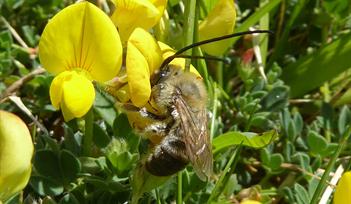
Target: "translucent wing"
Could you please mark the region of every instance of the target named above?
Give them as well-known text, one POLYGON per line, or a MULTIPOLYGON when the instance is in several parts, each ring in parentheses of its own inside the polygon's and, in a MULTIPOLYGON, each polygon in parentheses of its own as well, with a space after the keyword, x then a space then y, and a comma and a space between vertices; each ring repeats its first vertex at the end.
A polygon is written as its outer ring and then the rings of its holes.
POLYGON ((197 111, 191 110, 191 109, 179 94, 175 99, 174 103, 175 107, 178 112, 181 123, 182 130, 184 131, 183 138, 182 138, 185 143, 187 154, 191 163, 192 163, 194 169, 199 178, 204 181, 212 175, 212 167, 213 163, 210 139, 208 134, 207 125, 207 120, 206 111, 205 107, 197 111))

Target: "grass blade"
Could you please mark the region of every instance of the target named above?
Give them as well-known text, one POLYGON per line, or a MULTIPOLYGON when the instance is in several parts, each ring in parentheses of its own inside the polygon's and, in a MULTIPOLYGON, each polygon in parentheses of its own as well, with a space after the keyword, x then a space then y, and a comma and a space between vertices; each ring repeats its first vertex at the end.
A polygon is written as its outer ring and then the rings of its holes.
POLYGON ((325 82, 331 79, 351 67, 351 60, 349 59, 351 55, 351 34, 347 34, 330 44, 320 49, 316 52, 310 55, 301 58, 296 62, 287 67, 283 71, 282 78, 286 84, 290 86, 291 92, 290 91, 291 97, 299 97, 311 90, 317 88, 325 82))
POLYGON ((346 144, 349 137, 351 133, 351 127, 349 126, 347 130, 344 134, 341 139, 340 144, 335 152, 332 157, 328 164, 326 169, 313 195, 311 202, 311 204, 317 204, 321 195, 327 184, 327 178, 328 178, 330 173, 333 168, 335 163, 344 147, 346 144))

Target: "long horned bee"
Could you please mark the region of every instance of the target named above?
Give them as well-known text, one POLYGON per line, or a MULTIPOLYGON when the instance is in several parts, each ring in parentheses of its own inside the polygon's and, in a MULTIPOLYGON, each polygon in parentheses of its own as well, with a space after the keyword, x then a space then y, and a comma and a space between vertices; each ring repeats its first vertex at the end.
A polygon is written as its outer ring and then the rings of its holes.
POLYGON ((187 72, 180 67, 175 65, 167 65, 167 67, 160 72, 156 78, 156 82, 153 86, 149 103, 153 110, 157 111, 157 114, 149 112, 145 108, 137 109, 130 105, 124 105, 124 108, 128 110, 127 115, 132 125, 139 132, 144 135, 151 141, 152 149, 143 163, 147 171, 156 176, 169 176, 185 168, 189 161, 193 166, 195 171, 201 180, 205 180, 210 177, 212 170, 212 157, 211 146, 207 128, 207 114, 206 110, 207 98, 207 92, 204 84, 202 78, 191 72, 187 72), (143 118, 147 121, 143 124, 136 124, 131 121, 135 121, 135 117, 143 118))
POLYGON ((207 130, 207 115, 206 111, 207 95, 205 86, 201 78, 190 72, 186 72, 179 67, 174 65, 168 65, 167 68, 160 73, 160 78, 157 84, 153 86, 152 91, 151 99, 157 107, 164 115, 169 115, 166 128, 161 130, 161 134, 166 135, 154 149, 147 159, 145 165, 147 170, 152 174, 158 176, 169 176, 184 168, 190 161, 193 166, 196 173, 202 180, 206 180, 212 173, 212 157, 210 140, 207 130))
POLYGON ((183 52, 196 46, 245 34, 270 32, 266 31, 256 30, 232 34, 195 43, 180 50, 170 57, 164 60, 161 66, 160 71, 153 79, 151 96, 149 101, 145 108, 137 108, 130 104, 124 104, 124 109, 127 110, 127 116, 133 128, 144 135, 151 141, 151 151, 142 162, 143 167, 151 174, 157 176, 168 176, 172 175, 186 167, 188 163, 191 163, 197 176, 205 182, 212 174, 213 162, 210 138, 209 139, 207 124, 207 112, 206 108, 207 100, 207 92, 204 84, 202 78, 191 72, 183 70, 181 67, 170 64, 173 59, 179 57, 183 52), (142 121, 140 123, 134 121, 142 121))

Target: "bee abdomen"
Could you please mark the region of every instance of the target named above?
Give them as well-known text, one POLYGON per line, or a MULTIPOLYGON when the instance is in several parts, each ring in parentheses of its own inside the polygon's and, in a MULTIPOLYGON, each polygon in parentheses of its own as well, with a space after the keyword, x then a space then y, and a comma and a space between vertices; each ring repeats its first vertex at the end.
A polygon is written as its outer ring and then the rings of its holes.
POLYGON ((174 137, 167 137, 162 141, 160 145, 156 147, 153 153, 149 157, 146 162, 146 169, 152 174, 156 176, 169 176, 185 168, 189 161, 185 153, 185 143, 178 138, 174 137))

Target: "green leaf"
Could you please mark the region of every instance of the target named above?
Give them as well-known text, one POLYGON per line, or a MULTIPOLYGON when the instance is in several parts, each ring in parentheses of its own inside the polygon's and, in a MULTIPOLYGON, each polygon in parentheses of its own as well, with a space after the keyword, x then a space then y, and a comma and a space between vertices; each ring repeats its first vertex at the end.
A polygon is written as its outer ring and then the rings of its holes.
POLYGON ((348 107, 347 106, 343 106, 340 112, 340 114, 338 120, 338 130, 340 135, 343 135, 345 131, 347 126, 350 124, 351 124, 351 113, 348 107))
POLYGON ((278 135, 278 134, 276 130, 271 130, 273 131, 266 132, 260 135, 255 133, 249 132, 228 132, 217 137, 213 139, 212 143, 213 147, 213 153, 216 153, 230 146, 242 144, 242 145, 254 148, 262 148, 266 146, 272 142, 278 135))
POLYGON ((111 127, 113 126, 113 122, 117 115, 114 106, 114 99, 111 99, 111 97, 101 93, 98 90, 96 93, 96 96, 94 104, 94 109, 111 127))
POLYGON ((81 165, 79 160, 70 152, 66 150, 64 150, 60 152, 60 168, 64 183, 67 184, 68 184, 73 181, 81 170, 81 165))
POLYGON ((284 160, 283 156, 279 153, 274 153, 276 154, 271 155, 270 159, 269 164, 265 164, 273 170, 277 170, 280 169, 281 165, 282 164, 284 160))
POLYGON ((310 159, 310 158, 306 153, 302 152, 299 152, 297 153, 292 156, 292 160, 297 163, 305 170, 309 172, 311 172, 310 159))
POLYGON ((262 163, 267 164, 268 164, 270 160, 270 155, 271 157, 269 150, 268 152, 267 148, 265 148, 260 151, 261 155, 260 153, 260 158, 262 162, 262 163))
POLYGON ((295 197, 296 199, 298 204, 303 204, 310 203, 310 198, 308 193, 304 187, 297 183, 295 183, 294 188, 296 195, 295 193, 295 197))
POLYGON ((117 171, 120 174, 124 173, 126 171, 131 169, 133 164, 135 164, 138 159, 139 158, 137 154, 132 154, 129 152, 117 153, 119 152, 111 152, 107 157, 113 166, 117 171))
POLYGON ((286 135, 288 135, 288 127, 290 123, 291 119, 291 115, 288 109, 284 109, 281 113, 281 122, 283 126, 283 130, 284 130, 286 135))
POLYGON ((324 137, 320 135, 316 132, 312 131, 310 131, 307 138, 307 142, 310 148, 310 151, 315 154, 319 154, 324 151, 326 150, 327 146, 327 141, 324 137))
MULTIPOLYGON (((121 184, 124 183, 130 179, 127 177, 123 179, 121 179, 113 180, 108 182, 108 188, 114 191, 115 192, 124 192, 129 191, 131 190, 129 185, 121 184)), ((115 176, 114 178, 116 178, 115 176)))
POLYGON ((22 25, 22 30, 24 34, 24 36, 26 40, 26 41, 30 44, 28 45, 33 47, 37 44, 37 40, 35 34, 35 27, 26 25, 24 25, 23 27, 22 25))
POLYGON ((295 124, 293 120, 290 120, 290 122, 288 128, 287 134, 289 141, 293 142, 295 140, 296 134, 296 129, 295 124))
POLYGON ((102 148, 106 147, 110 142, 111 140, 110 136, 107 133, 101 126, 95 123, 94 122, 93 131, 93 140, 97 147, 102 148))
POLYGON ((59 160, 57 156, 53 151, 49 150, 38 150, 35 155, 34 160, 34 166, 37 172, 41 175, 45 177, 50 178, 57 181, 60 181, 62 177, 60 171, 59 160))
POLYGON ((296 133, 299 134, 300 134, 303 128, 303 124, 304 122, 302 117, 300 113, 298 112, 296 112, 293 117, 294 123, 295 121, 295 125, 296 133))
POLYGON ((63 196, 59 203, 60 204, 79 204, 79 202, 73 194, 69 193, 70 194, 66 194, 64 197, 63 196))
POLYGON ((261 104, 262 105, 264 110, 272 111, 276 111, 281 109, 286 106, 287 102, 288 102, 289 88, 286 86, 276 86, 262 99, 261 104))
POLYGON ((283 149, 283 153, 285 160, 287 160, 289 163, 291 160, 291 154, 292 156, 295 152, 295 147, 292 142, 288 141, 287 140, 286 145, 285 143, 283 149))
POLYGON ((251 121, 251 125, 255 127, 265 128, 268 129, 268 128, 272 126, 270 126, 270 122, 268 118, 268 116, 271 114, 268 112, 258 112, 260 113, 255 113, 252 117, 251 121))
POLYGON ((290 86, 290 94, 293 98, 301 96, 310 91, 321 86, 325 82, 335 77, 339 74, 351 67, 351 61, 348 56, 351 56, 351 34, 346 34, 333 42, 321 48, 314 53, 301 58, 296 62, 291 64, 283 70, 282 78, 286 84, 290 86))
POLYGON ((116 136, 118 137, 122 137, 127 138, 127 137, 132 131, 132 127, 130 125, 127 117, 125 113, 118 115, 114 121, 113 125, 113 129, 116 136))
POLYGON ((63 126, 64 132, 64 138, 65 138, 63 142, 65 149, 69 150, 70 151, 76 155, 78 155, 80 154, 82 139, 82 135, 80 132, 74 133, 72 129, 68 125, 64 124, 63 126))
POLYGON ((30 182, 30 184, 35 191, 40 195, 43 196, 47 195, 54 196, 60 195, 63 191, 64 190, 63 186, 59 183, 53 180, 46 177, 40 176, 32 176, 30 182))
POLYGON ((103 165, 100 164, 103 163, 104 163, 106 167, 106 164, 105 157, 96 158, 88 157, 80 157, 79 159, 82 166, 82 172, 88 173, 95 174, 102 171, 103 169, 103 165), (104 161, 101 161, 102 160, 104 161))
POLYGON ((337 149, 339 144, 335 143, 328 143, 327 147, 324 151, 320 153, 320 155, 325 157, 327 156, 331 156, 337 149))

